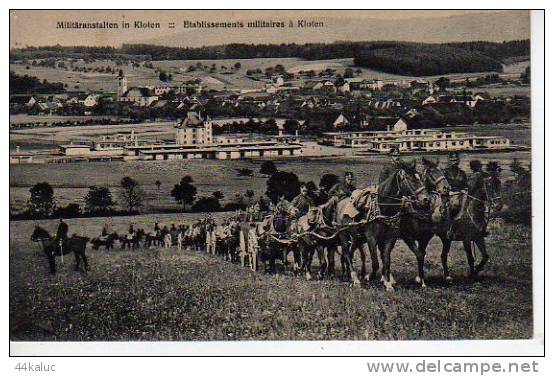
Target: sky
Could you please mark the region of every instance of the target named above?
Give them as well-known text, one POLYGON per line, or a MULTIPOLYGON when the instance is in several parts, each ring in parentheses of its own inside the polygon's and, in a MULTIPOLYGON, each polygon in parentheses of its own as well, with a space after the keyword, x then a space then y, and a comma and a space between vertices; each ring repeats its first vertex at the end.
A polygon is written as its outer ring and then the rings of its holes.
POLYGON ((529 13, 525 11, 428 10, 310 11, 139 11, 121 11, 75 10, 71 11, 23 10, 11 10, 10 15, 10 47, 56 45, 119 46, 124 43, 150 43, 194 47, 235 42, 239 43, 328 42, 336 40, 396 40, 431 41, 488 40, 528 39, 529 13), (321 21, 325 23, 324 29, 284 29, 185 30, 182 24, 184 20, 197 21, 246 21, 265 20, 295 22, 299 19, 321 21), (57 21, 98 22, 106 21, 120 23, 124 20, 159 22, 163 28, 156 30, 139 30, 133 29, 101 30, 56 29, 57 21), (169 22, 176 22, 176 28, 170 30, 167 26, 169 22), (488 18, 492 20, 489 26, 488 18))

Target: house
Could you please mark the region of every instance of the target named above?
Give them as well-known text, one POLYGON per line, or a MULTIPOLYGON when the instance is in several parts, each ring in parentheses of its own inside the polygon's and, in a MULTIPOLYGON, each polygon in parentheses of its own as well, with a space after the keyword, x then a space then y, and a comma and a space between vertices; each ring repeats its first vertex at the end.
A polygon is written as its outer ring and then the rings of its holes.
POLYGON ((37 100, 34 96, 26 95, 15 95, 11 97, 10 98, 10 104, 24 105, 29 108, 34 106, 33 105, 37 102, 37 100))
POLYGON ((119 102, 124 102, 131 103, 137 106, 143 107, 147 107, 153 102, 160 98, 152 92, 149 88, 132 88, 119 97, 119 102))
POLYGON ((83 105, 88 108, 94 107, 98 105, 100 96, 101 95, 91 94, 87 96, 86 97, 83 101, 83 105))
POLYGON ((335 120, 333 123, 333 127, 336 128, 340 128, 348 126, 350 123, 350 121, 341 113, 335 120))
POLYGON ((338 87, 339 92, 344 93, 350 92, 351 88, 351 84, 348 82, 344 82, 343 84, 338 87))
POLYGON ((278 75, 273 77, 272 80, 273 85, 277 86, 278 87, 283 86, 285 83, 284 78, 282 76, 278 75))

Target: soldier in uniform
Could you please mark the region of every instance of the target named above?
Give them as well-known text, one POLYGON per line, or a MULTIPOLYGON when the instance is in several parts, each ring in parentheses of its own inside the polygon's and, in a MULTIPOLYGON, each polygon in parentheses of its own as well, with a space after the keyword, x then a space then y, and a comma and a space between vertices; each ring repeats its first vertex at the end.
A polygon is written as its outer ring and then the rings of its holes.
POLYGON ((329 197, 336 197, 340 200, 350 197, 352 193, 356 188, 353 183, 354 177, 353 172, 346 172, 345 174, 344 181, 336 184, 329 190, 329 197))
POLYGON ((464 171, 459 168, 459 164, 460 160, 457 152, 452 152, 449 156, 448 163, 448 167, 443 171, 446 178, 451 187, 451 191, 455 192, 459 192, 467 188, 467 177, 464 171))
POLYGON ((248 231, 247 240, 249 262, 251 270, 256 271, 258 265, 257 258, 258 260, 259 246, 258 237, 256 233, 256 223, 252 222, 248 231))
POLYGON ((63 218, 60 218, 59 223, 56 234, 56 239, 59 244, 60 249, 60 253, 64 254, 63 253, 63 248, 65 247, 67 239, 68 239, 68 226, 63 220, 63 218))
POLYGON ((314 206, 313 199, 310 197, 307 185, 302 183, 300 190, 300 194, 298 195, 292 200, 291 205, 298 210, 298 217, 302 216, 308 213, 309 208, 314 206))
POLYGON ((400 157, 400 152, 397 146, 392 146, 389 151, 390 161, 383 169, 380 174, 379 179, 379 185, 383 182, 398 170, 407 167, 407 163, 403 161, 400 157))

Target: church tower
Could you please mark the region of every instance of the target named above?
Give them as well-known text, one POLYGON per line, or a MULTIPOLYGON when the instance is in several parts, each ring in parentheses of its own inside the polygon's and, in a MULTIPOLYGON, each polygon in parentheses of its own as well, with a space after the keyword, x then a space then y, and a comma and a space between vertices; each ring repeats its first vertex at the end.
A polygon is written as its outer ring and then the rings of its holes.
POLYGON ((117 97, 119 98, 123 96, 128 90, 127 85, 127 79, 124 74, 122 70, 120 70, 118 76, 118 84, 117 97))

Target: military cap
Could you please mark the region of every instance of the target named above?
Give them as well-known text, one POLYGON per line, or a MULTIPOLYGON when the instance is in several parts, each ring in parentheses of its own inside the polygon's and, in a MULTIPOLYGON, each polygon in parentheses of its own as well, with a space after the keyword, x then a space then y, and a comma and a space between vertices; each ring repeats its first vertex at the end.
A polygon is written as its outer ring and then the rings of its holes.
POLYGON ((400 155, 400 152, 398 147, 396 146, 392 146, 389 151, 389 154, 392 155, 396 156, 400 155))
POLYGON ((450 153, 449 154, 449 160, 452 161, 459 161, 459 156, 457 152, 452 152, 450 153))

